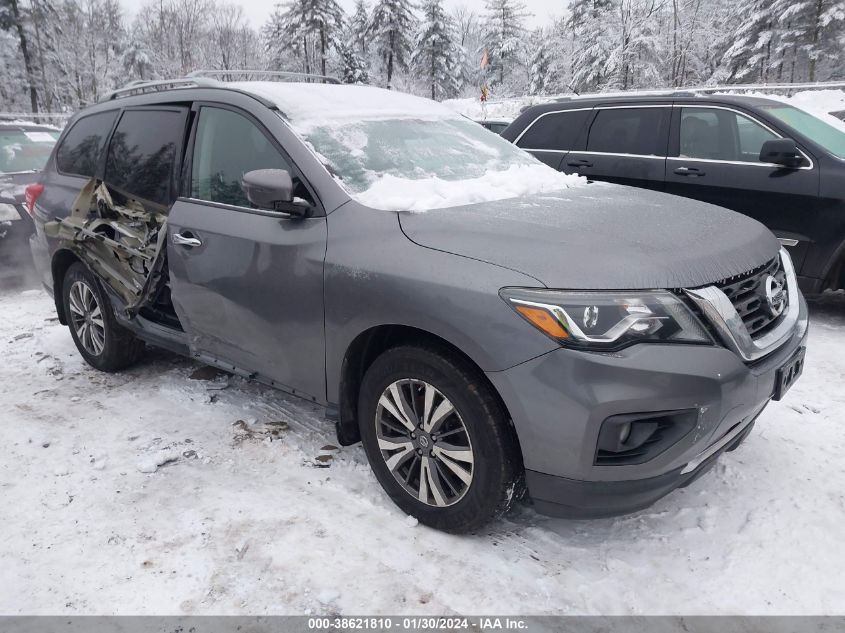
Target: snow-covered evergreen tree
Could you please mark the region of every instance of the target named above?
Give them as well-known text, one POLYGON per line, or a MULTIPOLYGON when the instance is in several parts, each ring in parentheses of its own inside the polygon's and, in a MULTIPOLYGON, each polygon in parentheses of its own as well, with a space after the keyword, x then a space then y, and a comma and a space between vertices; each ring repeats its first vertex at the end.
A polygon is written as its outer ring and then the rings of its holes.
POLYGON ((774 0, 741 0, 737 5, 735 30, 723 36, 725 40, 732 43, 723 54, 723 66, 718 78, 731 82, 767 81, 772 57, 772 46, 776 36, 776 17, 773 12, 774 0))
POLYGON ((337 48, 340 59, 341 77, 342 82, 348 84, 368 84, 369 78, 366 64, 354 45, 345 42, 339 44, 337 48))
POLYGON ((512 93, 514 87, 506 85, 517 67, 521 65, 521 53, 524 48, 527 32, 525 21, 529 15, 523 0, 485 0, 484 32, 483 41, 488 57, 491 83, 497 83, 512 93))
POLYGON ((365 0, 356 0, 354 13, 349 20, 348 27, 348 31, 351 39, 351 43, 355 48, 357 53, 365 59, 369 52, 369 43, 368 28, 370 19, 368 6, 365 0))
POLYGON ((529 83, 528 94, 533 95, 542 95, 547 94, 556 88, 558 72, 547 43, 548 39, 547 34, 542 30, 536 30, 532 37, 532 41, 538 42, 536 49, 530 61, 529 74, 529 83))
POLYGON ((660 32, 659 14, 661 6, 656 0, 618 0, 613 12, 618 40, 608 61, 607 71, 612 79, 607 87, 624 90, 660 86, 662 82, 662 67, 664 56, 664 42, 660 32))
POLYGON ((391 89, 395 70, 407 70, 412 49, 414 27, 416 22, 413 12, 413 4, 408 0, 377 0, 367 31, 376 52, 381 59, 384 66, 387 87, 391 89))
POLYGON ((566 24, 572 41, 571 80, 571 88, 577 92, 588 92, 597 90, 607 82, 608 64, 615 43, 620 39, 614 36, 611 24, 614 7, 613 0, 574 0, 569 8, 571 12, 566 24))
POLYGON ((464 6, 459 6, 451 14, 456 33, 455 39, 457 56, 455 69, 461 94, 465 95, 471 90, 472 96, 476 96, 479 84, 479 78, 481 73, 480 62, 483 49, 483 35, 482 24, 477 13, 464 6))
POLYGON ((523 0, 490 0, 483 16, 461 6, 450 13, 453 53, 444 54, 446 43, 429 24, 442 22, 442 14, 416 30, 411 0, 381 0, 370 14, 366 0, 358 0, 343 29, 339 0, 290 0, 279 6, 259 38, 233 0, 143 0, 130 20, 123 0, 0 0, 0 111, 70 111, 133 79, 174 78, 199 68, 268 68, 336 73, 347 81, 389 80, 392 88, 424 94, 442 98, 456 93, 476 97, 480 86, 491 82, 497 95, 563 91, 568 85, 579 92, 723 83, 828 81, 845 79, 845 2, 841 0, 571 0, 566 17, 542 26, 543 36, 525 34, 523 0), (486 49, 490 65, 482 69, 480 63, 486 49), (417 35, 422 38, 409 68, 417 35))
POLYGON ((444 10, 442 0, 426 0, 423 6, 423 17, 415 41, 414 50, 411 57, 411 65, 420 75, 425 77, 432 99, 440 99, 455 96, 459 88, 460 60, 456 48, 454 27, 450 18, 444 10))
POLYGON ((807 80, 811 82, 819 80, 832 79, 843 76, 845 63, 841 41, 845 32, 845 3, 841 0, 798 0, 791 6, 786 8, 785 17, 792 17, 797 26, 793 34, 793 38, 807 59, 807 80), (819 69, 827 69, 825 76, 819 77, 819 69))
POLYGON ((319 60, 321 74, 326 75, 329 50, 338 37, 343 26, 343 12, 336 0, 289 0, 285 5, 278 5, 265 30, 265 36, 269 50, 277 60, 285 51, 280 50, 292 46, 303 58, 306 72, 311 72, 311 59, 316 56, 319 60))

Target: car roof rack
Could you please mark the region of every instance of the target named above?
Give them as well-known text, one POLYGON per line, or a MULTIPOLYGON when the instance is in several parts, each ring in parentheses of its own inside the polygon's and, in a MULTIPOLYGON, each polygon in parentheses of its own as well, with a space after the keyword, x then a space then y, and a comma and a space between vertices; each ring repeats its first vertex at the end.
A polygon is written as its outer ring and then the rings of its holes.
POLYGON ((233 69, 229 70, 205 69, 191 72, 185 77, 190 78, 211 78, 220 81, 253 81, 257 78, 263 79, 277 79, 289 81, 301 81, 340 84, 340 80, 336 77, 318 74, 295 72, 251 69, 233 69))
POLYGON ((182 78, 146 81, 142 80, 133 81, 117 89, 108 92, 99 99, 100 103, 120 98, 179 88, 214 87, 219 87, 227 81, 253 81, 257 78, 269 80, 276 79, 287 81, 298 81, 340 84, 340 80, 334 77, 324 75, 294 72, 247 69, 216 70, 211 69, 205 69, 192 72, 182 78))
POLYGON ((638 90, 590 93, 568 95, 561 97, 557 97, 554 101, 558 102, 573 101, 581 99, 621 99, 641 96, 660 97, 689 97, 698 96, 694 89, 667 89, 665 90, 650 90, 644 91, 638 90))
POLYGON ((580 99, 613 98, 620 98, 641 96, 670 97, 687 97, 708 96, 714 93, 761 92, 790 92, 804 90, 837 89, 845 89, 845 82, 839 81, 803 83, 740 84, 701 86, 647 90, 613 91, 606 92, 575 94, 555 98, 554 101, 561 102, 580 99))
POLYGON ((196 77, 198 78, 187 78, 148 81, 138 80, 130 82, 122 87, 109 92, 104 95, 98 100, 101 102, 113 100, 119 98, 133 96, 177 88, 206 87, 215 86, 219 83, 211 79, 196 77))

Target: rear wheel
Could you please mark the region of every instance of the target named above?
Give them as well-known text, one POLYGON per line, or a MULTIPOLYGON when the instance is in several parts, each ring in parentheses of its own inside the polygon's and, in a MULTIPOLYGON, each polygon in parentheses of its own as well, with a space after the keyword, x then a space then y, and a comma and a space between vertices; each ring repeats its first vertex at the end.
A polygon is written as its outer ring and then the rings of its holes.
POLYGON ((492 389, 474 366, 443 351, 431 348, 401 347, 384 352, 369 368, 362 383, 359 401, 359 422, 363 443, 373 471, 386 492, 400 508, 427 525, 450 532, 474 531, 508 510, 522 488, 522 468, 518 446, 507 415, 492 389))
POLYGON ((111 306, 99 282, 89 270, 81 263, 75 263, 68 268, 62 287, 64 310, 72 336, 78 350, 88 364, 97 369, 110 372, 126 368, 137 361, 144 349, 144 344, 129 331, 118 324, 113 314, 111 306))

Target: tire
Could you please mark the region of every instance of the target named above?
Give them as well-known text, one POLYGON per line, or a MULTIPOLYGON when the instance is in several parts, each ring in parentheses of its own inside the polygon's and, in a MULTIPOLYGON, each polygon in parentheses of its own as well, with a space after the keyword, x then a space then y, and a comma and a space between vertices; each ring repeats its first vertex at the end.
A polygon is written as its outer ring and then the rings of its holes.
POLYGON ((360 390, 358 417, 363 445, 376 478, 397 506, 427 526, 453 533, 473 532, 505 513, 524 490, 524 472, 517 440, 504 407, 479 370, 468 362, 436 347, 403 346, 388 350, 376 359, 366 372, 360 390), (399 412, 397 403, 407 406, 399 412))
POLYGON ((99 281, 82 263, 78 262, 71 265, 66 272, 62 286, 62 298, 64 309, 71 335, 79 352, 88 364, 101 371, 114 372, 124 369, 137 362, 144 350, 144 343, 136 338, 130 331, 118 324, 114 316, 111 305, 99 281))

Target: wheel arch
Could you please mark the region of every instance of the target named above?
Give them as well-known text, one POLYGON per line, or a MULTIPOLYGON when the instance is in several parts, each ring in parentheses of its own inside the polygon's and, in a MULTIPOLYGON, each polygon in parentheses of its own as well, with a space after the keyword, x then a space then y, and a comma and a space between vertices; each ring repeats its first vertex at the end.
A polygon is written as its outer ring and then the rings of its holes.
POLYGON ((68 325, 66 313, 65 315, 63 296, 63 282, 68 269, 75 263, 83 261, 74 253, 68 249, 59 249, 53 255, 51 261, 51 271, 53 283, 53 297, 59 321, 62 325, 68 325))
POLYGON ((497 399, 511 422, 515 440, 519 442, 518 437, 506 404, 498 391, 486 375, 477 362, 455 345, 442 337, 420 328, 397 324, 386 324, 372 327, 360 333, 348 346, 342 362, 339 389, 339 409, 336 423, 338 440, 341 445, 350 445, 360 441, 357 410, 360 386, 364 375, 374 360, 385 351, 401 345, 412 345, 434 348, 469 363, 478 372, 479 378, 485 382, 497 399))
POLYGON ((845 288, 845 238, 833 252, 826 264, 822 277, 821 291, 828 289, 836 290, 845 288))

